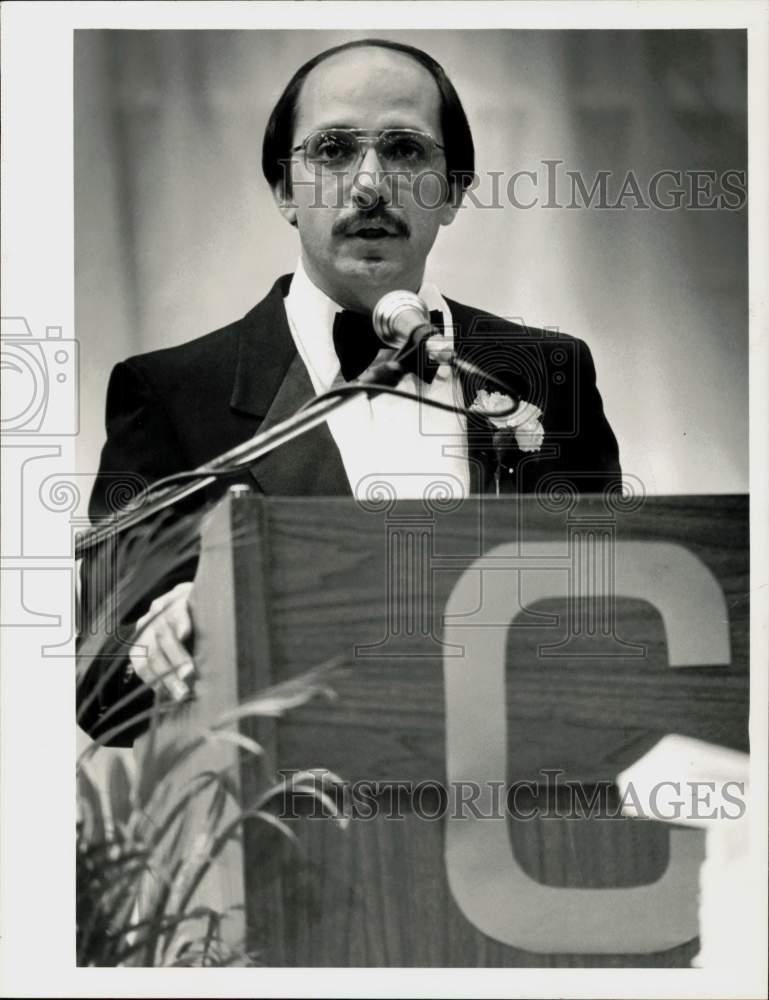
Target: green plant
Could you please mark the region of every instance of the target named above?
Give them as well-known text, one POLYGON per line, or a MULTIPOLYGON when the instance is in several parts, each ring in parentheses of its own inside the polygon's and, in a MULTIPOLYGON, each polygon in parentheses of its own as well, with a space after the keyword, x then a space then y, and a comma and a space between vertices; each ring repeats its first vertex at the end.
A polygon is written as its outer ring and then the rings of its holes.
MULTIPOLYGON (((203 768, 180 785, 178 777, 196 755, 205 763, 207 749, 221 740, 233 743, 246 753, 262 758, 262 747, 235 728, 243 719, 278 716, 314 698, 331 695, 323 680, 336 661, 266 691, 224 716, 217 724, 184 744, 161 744, 157 739, 157 726, 152 727, 133 772, 120 756, 112 760, 106 788, 101 794, 88 768, 95 747, 89 747, 78 761, 77 896, 77 965, 208 966, 258 964, 258 955, 229 943, 225 925, 232 913, 196 903, 196 895, 206 875, 217 864, 228 844, 241 837, 244 823, 260 823, 278 831, 287 843, 296 844, 295 835, 287 824, 268 807, 289 794, 312 795, 343 828, 347 822, 314 773, 304 772, 269 784, 247 805, 240 802, 236 762, 224 768, 203 768)), ((325 783, 336 779, 324 772, 325 783)))
MULTIPOLYGON (((284 844, 297 845, 293 831, 270 806, 293 794, 313 796, 343 828, 347 822, 328 792, 337 778, 325 771, 321 783, 313 772, 295 773, 281 781, 268 772, 262 747, 240 727, 247 720, 281 716, 317 697, 334 697, 326 681, 339 662, 335 659, 291 680, 262 691, 195 735, 168 741, 162 718, 184 707, 159 699, 147 707, 141 688, 132 686, 109 706, 104 734, 84 751, 77 762, 77 964, 81 966, 211 966, 259 964, 259 955, 231 933, 236 907, 225 908, 201 902, 201 888, 234 843, 241 839, 245 823, 257 824, 284 844), (100 790, 92 772, 93 756, 123 728, 139 721, 149 726, 133 768, 121 756, 112 760, 105 787, 100 790), (250 802, 242 802, 238 754, 255 758, 260 766, 261 786, 250 802), (223 744, 237 749, 235 753, 221 754, 223 744)), ((121 621, 165 579, 197 555, 201 514, 141 526, 122 547, 121 562, 127 567, 80 638, 78 661, 79 704, 81 713, 110 684, 124 667, 120 638, 109 622, 121 621)))

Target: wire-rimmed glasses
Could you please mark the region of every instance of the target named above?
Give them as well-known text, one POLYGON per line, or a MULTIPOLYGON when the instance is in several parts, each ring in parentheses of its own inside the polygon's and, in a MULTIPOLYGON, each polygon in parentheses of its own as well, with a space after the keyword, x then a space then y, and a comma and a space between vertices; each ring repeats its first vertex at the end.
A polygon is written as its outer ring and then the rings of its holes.
POLYGON ((429 133, 405 128, 392 128, 376 130, 337 128, 312 131, 300 145, 292 148, 292 152, 303 152, 305 165, 309 170, 339 172, 351 170, 359 165, 368 149, 373 145, 382 168, 386 171, 409 175, 425 170, 433 164, 437 150, 445 149, 429 133))

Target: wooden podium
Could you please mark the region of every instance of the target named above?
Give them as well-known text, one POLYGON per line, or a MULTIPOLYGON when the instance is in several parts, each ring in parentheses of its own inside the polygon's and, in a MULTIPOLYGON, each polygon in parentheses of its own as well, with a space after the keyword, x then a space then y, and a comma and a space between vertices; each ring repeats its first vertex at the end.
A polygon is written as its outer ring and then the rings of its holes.
MULTIPOLYGON (((748 505, 746 497, 582 498, 563 496, 396 502, 384 495, 363 504, 347 499, 273 499, 239 492, 222 501, 205 529, 193 607, 201 684, 183 725, 202 725, 239 700, 339 655, 347 667, 329 680, 337 699, 314 701, 257 732, 275 769, 325 768, 345 778, 357 810, 347 829, 299 810, 289 822, 301 845, 301 857, 250 827, 218 881, 220 900, 245 903, 245 923, 264 965, 296 966, 686 966, 697 951, 697 879, 703 844, 701 832, 650 820, 619 818, 609 792, 615 776, 671 732, 746 751, 748 695, 748 505), (597 788, 608 793, 589 819, 586 800, 597 788)), ((253 794, 262 779, 252 759, 241 753, 242 795, 253 794)))

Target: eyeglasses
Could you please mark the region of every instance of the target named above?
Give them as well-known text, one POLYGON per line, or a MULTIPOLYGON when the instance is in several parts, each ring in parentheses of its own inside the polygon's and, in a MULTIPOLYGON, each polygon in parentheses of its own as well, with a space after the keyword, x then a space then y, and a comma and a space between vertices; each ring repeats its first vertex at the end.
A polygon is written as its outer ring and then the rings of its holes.
POLYGON ((319 171, 342 172, 355 167, 361 162, 366 152, 372 145, 383 168, 388 171, 410 174, 417 173, 429 167, 434 160, 436 151, 445 149, 430 135, 422 131, 407 129, 394 129, 374 130, 336 128, 315 131, 309 134, 301 145, 292 148, 292 152, 303 151, 305 167, 319 171))

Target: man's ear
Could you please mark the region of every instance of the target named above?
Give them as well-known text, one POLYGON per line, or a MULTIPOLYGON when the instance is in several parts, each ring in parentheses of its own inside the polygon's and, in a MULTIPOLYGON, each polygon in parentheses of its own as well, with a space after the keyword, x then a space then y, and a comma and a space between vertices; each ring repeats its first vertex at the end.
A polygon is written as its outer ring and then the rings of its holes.
POLYGON ((297 227, 296 207, 292 197, 286 192, 286 183, 282 180, 272 188, 273 197, 280 212, 287 221, 293 226, 297 227))

